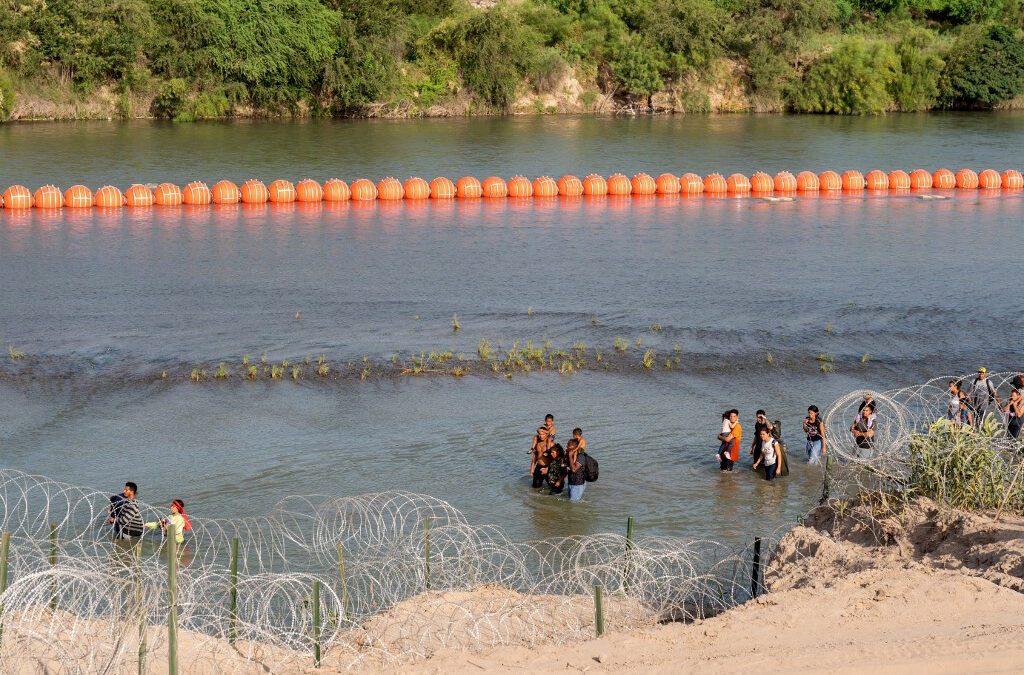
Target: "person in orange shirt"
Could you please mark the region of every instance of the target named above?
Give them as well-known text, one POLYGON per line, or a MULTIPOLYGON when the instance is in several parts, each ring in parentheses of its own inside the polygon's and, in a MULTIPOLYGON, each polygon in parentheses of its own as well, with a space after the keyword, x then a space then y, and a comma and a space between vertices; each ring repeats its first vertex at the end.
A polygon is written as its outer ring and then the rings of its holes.
POLYGON ((739 451, 742 435, 742 428, 739 422, 739 417, 738 410, 734 409, 729 411, 729 421, 732 426, 731 431, 727 434, 720 434, 719 439, 728 444, 722 455, 720 467, 723 472, 732 471, 735 463, 739 458, 739 451))

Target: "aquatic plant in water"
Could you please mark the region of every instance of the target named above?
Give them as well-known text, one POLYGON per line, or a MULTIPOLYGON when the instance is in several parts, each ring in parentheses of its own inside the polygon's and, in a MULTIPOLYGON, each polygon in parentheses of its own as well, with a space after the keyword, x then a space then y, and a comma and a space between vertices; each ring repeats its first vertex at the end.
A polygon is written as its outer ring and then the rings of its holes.
POLYGON ((648 349, 643 355, 641 363, 645 369, 651 369, 654 360, 655 353, 653 349, 648 349))

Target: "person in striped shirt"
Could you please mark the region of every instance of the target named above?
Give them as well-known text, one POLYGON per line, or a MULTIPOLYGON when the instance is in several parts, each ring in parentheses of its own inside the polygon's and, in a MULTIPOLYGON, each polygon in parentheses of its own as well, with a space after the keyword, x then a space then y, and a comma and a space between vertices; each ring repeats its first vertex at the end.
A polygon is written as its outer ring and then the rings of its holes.
POLYGON ((136 498, 138 488, 135 482, 127 481, 121 495, 115 495, 110 498, 109 516, 106 522, 113 525, 113 537, 115 541, 131 540, 142 536, 144 529, 144 522, 136 498))

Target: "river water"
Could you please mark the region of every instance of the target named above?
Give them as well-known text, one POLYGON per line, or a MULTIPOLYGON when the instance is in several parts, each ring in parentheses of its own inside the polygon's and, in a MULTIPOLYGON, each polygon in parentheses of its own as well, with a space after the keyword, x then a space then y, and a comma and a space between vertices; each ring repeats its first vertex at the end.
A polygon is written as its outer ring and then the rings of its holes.
MULTIPOLYGON (((793 520, 817 502, 822 470, 802 464, 799 423, 809 403, 822 407, 855 388, 888 389, 983 365, 996 370, 1018 369, 1024 310, 1020 281, 1024 193, 983 194, 975 190, 926 201, 914 195, 816 197, 788 202, 725 198, 392 204, 0 213, 0 464, 74 483, 118 490, 126 479, 140 483, 142 500, 160 504, 178 496, 199 516, 232 517, 262 513, 284 496, 406 490, 446 499, 475 523, 500 525, 514 540, 622 529, 631 514, 641 532, 741 541, 793 520), (563 351, 583 341, 589 365, 572 376, 542 371, 505 377, 477 367, 468 377, 402 374, 390 363, 420 352, 451 351, 474 363, 483 338, 506 348, 529 341, 563 351), (602 472, 579 505, 531 491, 527 474, 532 429, 553 412, 562 442, 580 425, 602 472), (745 468, 723 477, 713 459, 721 410, 739 408, 748 445, 756 407, 783 421, 793 474, 768 485, 745 468), (269 362, 303 364, 300 381, 245 380, 243 354, 256 363, 265 351, 269 362), (212 370, 223 361, 232 373, 225 381, 189 382, 192 368, 212 370), (322 356, 344 376, 318 379, 304 361, 322 356), (650 370, 639 364, 648 348, 656 355, 650 370), (612 349, 617 338, 629 345, 624 355, 612 349), (8 344, 27 356, 7 359, 8 344)), ((151 122, 0 125, 0 183, 91 185, 193 180, 409 176, 622 173, 855 169, 1020 168, 1024 114, 1000 113, 840 118, 826 117, 538 118, 402 121, 250 122, 179 125, 151 122)))

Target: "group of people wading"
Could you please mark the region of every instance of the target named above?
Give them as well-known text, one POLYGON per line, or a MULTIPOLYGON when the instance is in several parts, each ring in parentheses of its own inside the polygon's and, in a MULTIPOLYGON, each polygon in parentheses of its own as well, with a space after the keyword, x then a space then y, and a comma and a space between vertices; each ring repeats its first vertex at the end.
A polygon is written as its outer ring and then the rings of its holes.
POLYGON ((956 426, 970 428, 981 428, 994 406, 997 419, 1000 413, 1005 414, 1006 433, 1011 438, 1020 440, 1024 417, 1024 373, 1018 372, 1011 382, 1011 389, 1008 399, 1004 404, 999 395, 997 387, 987 375, 987 369, 981 366, 975 379, 968 383, 963 380, 951 380, 948 385, 949 389, 949 400, 947 416, 956 426))
POLYGON ((545 418, 544 424, 537 429, 530 449, 531 461, 529 473, 532 477, 532 487, 536 489, 550 488, 549 494, 561 494, 567 489, 567 495, 570 501, 581 502, 586 483, 596 481, 598 477, 598 466, 596 460, 586 453, 586 442, 579 427, 572 430, 572 437, 567 442, 565 447, 555 441, 556 430, 553 415, 547 414, 545 418))
MULTIPOLYGON (((754 436, 748 452, 752 459, 751 469, 759 472, 768 481, 772 481, 778 476, 787 476, 789 472, 787 449, 781 438, 781 424, 779 420, 771 421, 764 410, 757 410, 754 427, 754 436)), ((721 430, 717 438, 720 444, 716 458, 719 462, 721 471, 730 473, 739 459, 742 431, 737 408, 723 412, 721 430)), ((807 439, 806 449, 809 463, 817 463, 825 450, 825 431, 817 407, 812 405, 808 409, 808 414, 804 421, 803 426, 807 439)))

